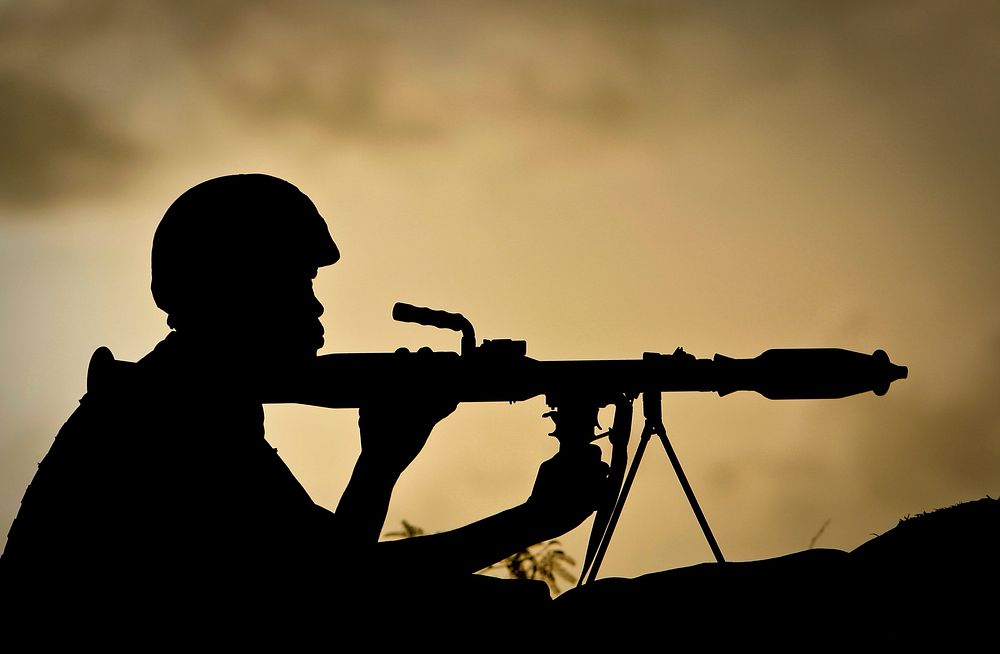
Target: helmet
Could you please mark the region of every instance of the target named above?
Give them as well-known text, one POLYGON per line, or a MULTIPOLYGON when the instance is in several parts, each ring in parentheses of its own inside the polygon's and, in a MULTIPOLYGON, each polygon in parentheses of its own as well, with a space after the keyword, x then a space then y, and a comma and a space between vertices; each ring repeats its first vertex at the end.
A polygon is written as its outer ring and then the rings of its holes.
POLYGON ((155 303, 170 316, 195 310, 214 300, 211 296, 219 281, 249 275, 258 279, 294 271, 308 272, 337 261, 341 257, 325 222, 310 199, 289 182, 264 174, 239 174, 215 178, 198 184, 181 195, 168 209, 158 226, 153 239, 151 265, 152 280, 151 288, 155 303))

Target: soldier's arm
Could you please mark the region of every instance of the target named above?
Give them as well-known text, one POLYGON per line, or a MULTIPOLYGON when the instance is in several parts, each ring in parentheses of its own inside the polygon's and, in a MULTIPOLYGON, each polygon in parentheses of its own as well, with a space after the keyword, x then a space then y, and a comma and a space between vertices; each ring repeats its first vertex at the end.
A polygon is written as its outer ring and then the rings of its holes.
POLYGON ((446 574, 473 573, 538 543, 561 535, 582 523, 595 510, 607 481, 608 466, 600 460, 600 448, 593 446, 570 457, 559 453, 540 467, 531 495, 525 503, 458 529, 437 534, 380 543, 376 549, 381 568, 401 573, 427 568, 446 574))
POLYGON ((336 512, 346 539, 357 545, 373 544, 378 541, 387 513, 392 491, 401 474, 422 449, 434 426, 456 408, 457 403, 418 397, 386 404, 365 406, 360 409, 359 417, 362 451, 336 512))

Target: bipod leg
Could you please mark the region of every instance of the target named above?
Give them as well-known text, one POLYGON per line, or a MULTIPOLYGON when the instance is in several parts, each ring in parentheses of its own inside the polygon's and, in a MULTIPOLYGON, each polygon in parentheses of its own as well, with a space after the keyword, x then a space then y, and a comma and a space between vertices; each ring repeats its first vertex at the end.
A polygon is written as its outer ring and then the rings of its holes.
POLYGON ((615 411, 614 420, 608 435, 612 450, 607 480, 607 488, 594 515, 594 520, 583 565, 577 586, 582 585, 592 565, 598 549, 606 534, 610 518, 621 492, 628 465, 628 445, 631 435, 633 411, 633 399, 623 394, 615 403, 615 411))
POLYGON ((693 511, 716 559, 720 564, 725 562, 723 555, 683 470, 677 456, 668 439, 662 419, 661 397, 659 393, 643 393, 644 414, 647 421, 653 423, 653 432, 658 435, 693 511))
MULTIPOLYGON (((647 420, 641 433, 637 449, 625 478, 616 503, 609 519, 608 524, 596 553, 592 566, 587 577, 586 583, 592 582, 596 577, 605 554, 636 475, 647 445, 654 431, 652 427, 647 420)), ((579 585, 583 584, 583 577, 581 574, 581 581, 579 585)))

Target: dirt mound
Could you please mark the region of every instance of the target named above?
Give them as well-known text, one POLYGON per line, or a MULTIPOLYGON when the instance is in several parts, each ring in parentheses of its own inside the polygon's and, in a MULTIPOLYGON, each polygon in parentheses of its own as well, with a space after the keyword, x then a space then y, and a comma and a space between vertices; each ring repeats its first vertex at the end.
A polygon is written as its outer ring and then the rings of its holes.
POLYGON ((919 569, 935 574, 980 568, 985 572, 997 566, 997 547, 1000 542, 1000 499, 985 498, 902 518, 896 527, 856 548, 851 555, 857 564, 867 567, 872 574, 882 569, 910 574, 919 569))
POLYGON ((986 635, 993 623, 993 600, 1000 585, 1000 564, 996 555, 1000 525, 1000 500, 985 498, 902 519, 897 526, 850 552, 828 549, 813 549, 761 561, 708 563, 641 576, 635 579, 603 579, 556 599, 557 615, 567 620, 600 615, 617 624, 641 625, 631 634, 637 638, 656 635, 700 638, 716 644, 762 643, 799 648, 818 643, 849 645, 872 638, 917 644, 925 637, 947 637, 953 644, 986 635))

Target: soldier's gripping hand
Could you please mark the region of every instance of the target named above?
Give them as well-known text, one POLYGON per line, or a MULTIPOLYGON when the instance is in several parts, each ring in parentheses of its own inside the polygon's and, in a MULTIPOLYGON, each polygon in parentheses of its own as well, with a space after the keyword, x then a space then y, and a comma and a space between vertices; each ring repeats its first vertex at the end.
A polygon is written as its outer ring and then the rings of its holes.
POLYGON ((564 534, 582 523, 599 505, 608 490, 609 484, 608 476, 609 466, 601 460, 601 449, 595 445, 587 445, 567 451, 561 451, 540 466, 531 494, 525 505, 530 511, 533 519, 546 538, 552 538, 564 534))
MULTIPOLYGON (((433 380, 422 380, 422 384, 415 384, 403 390, 394 391, 361 406, 359 412, 359 425, 363 457, 368 465, 390 475, 398 475, 412 462, 422 449, 435 425, 454 411, 458 403, 453 399, 441 394, 433 380)), ((429 348, 413 353, 398 350, 398 355, 419 357, 430 353, 429 348)))

